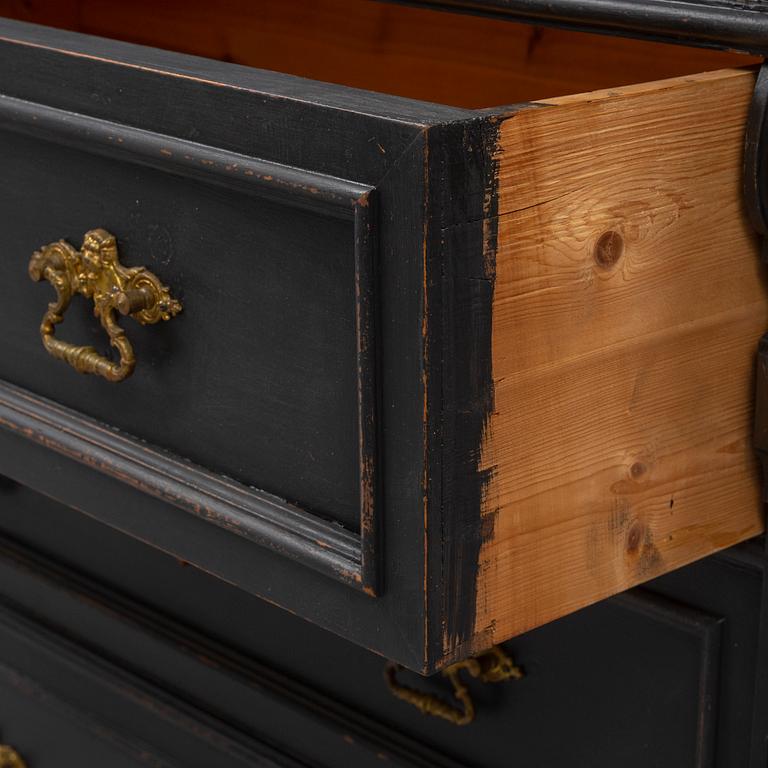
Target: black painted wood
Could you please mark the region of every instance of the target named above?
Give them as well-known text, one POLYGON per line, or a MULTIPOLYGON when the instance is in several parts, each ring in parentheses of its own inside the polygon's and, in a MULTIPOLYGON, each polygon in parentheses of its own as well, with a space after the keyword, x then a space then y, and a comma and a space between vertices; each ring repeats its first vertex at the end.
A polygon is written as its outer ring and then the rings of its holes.
POLYGON ((651 39, 682 44, 742 51, 757 54, 768 54, 768 7, 763 0, 583 0, 576 2, 569 0, 403 0, 406 4, 448 10, 499 16, 526 23, 561 26, 609 34, 651 39))
MULTIPOLYGON (((719 618, 722 624, 719 680, 716 699, 711 703, 715 710, 716 734, 714 765, 719 767, 763 765, 752 762, 751 754, 761 746, 753 730, 753 715, 758 716, 765 706, 760 697, 756 696, 756 682, 763 673, 768 648, 760 629, 768 564, 761 541, 755 540, 736 547, 665 576, 646 585, 649 591, 675 600, 719 618)), ((765 721, 759 726, 765 732, 765 721)))
MULTIPOLYGON (((34 237, 55 239, 54 229, 78 242, 71 202, 65 192, 69 179, 79 173, 87 177, 94 196, 79 194, 77 220, 112 220, 127 257, 152 260, 154 268, 174 277, 190 303, 179 333, 164 327, 165 342, 159 350, 154 334, 135 331, 149 357, 135 379, 111 394, 100 382, 84 380, 69 370, 52 369, 45 392, 84 409, 127 429, 143 429, 141 436, 262 488, 274 490, 359 530, 361 518, 373 515, 375 452, 372 268, 374 234, 370 219, 375 209, 371 187, 13 99, 0 100, 0 124, 7 129, 127 163, 134 163, 319 212, 333 221, 298 215, 258 202, 209 195, 196 186, 164 185, 162 175, 127 175, 121 165, 92 163, 80 153, 64 153, 54 147, 6 139, 7 187, 2 203, 7 234, 20 252, 34 237), (44 221, 35 221, 42 198, 17 192, 26 185, 46 190, 52 206, 62 196, 60 225, 53 209, 44 221), (242 430, 249 438, 233 443, 232 432, 242 430), (278 219, 278 225, 259 224, 259 216, 278 219), (185 378, 190 382, 175 389, 170 382, 185 378), (196 425, 186 416, 196 414, 196 425), (349 251, 339 245, 347 239, 349 251)), ((38 370, 47 368, 28 322, 48 297, 39 296, 36 310, 32 291, 27 288, 5 302, 9 328, 15 315, 14 366, 5 373, 34 389, 38 370)), ((8 281, 17 273, 9 264, 8 281)), ((98 328, 90 336, 98 344, 98 328)))
POLYGON ((479 116, 471 121, 456 122, 434 128, 430 133, 429 176, 441 182, 431 186, 429 204, 434 213, 429 225, 427 275, 430 297, 428 367, 429 402, 440 402, 442 406, 429 411, 432 458, 429 492, 442 514, 428 518, 430 629, 429 635, 434 656, 448 655, 457 658, 467 655, 463 643, 472 636, 476 605, 475 577, 483 533, 480 515, 488 474, 477 472, 477 453, 472 447, 481 445, 488 415, 493 409, 491 362, 491 310, 494 285, 497 197, 485 191, 494 189, 497 123, 479 116), (461 531, 459 536, 446 535, 446 531, 461 531), (465 148, 460 154, 454 150, 457 146, 465 148))
MULTIPOLYGON (((485 768, 551 766, 674 768, 684 765, 726 768, 741 765, 749 750, 755 669, 760 657, 756 637, 765 561, 754 547, 742 547, 690 567, 645 589, 609 600, 516 639, 507 647, 527 672, 523 681, 493 687, 469 683, 479 712, 474 724, 462 729, 425 716, 389 695, 382 678, 383 660, 176 561, 20 487, 5 491, 0 528, 61 558, 80 563, 94 576, 86 577, 4 539, 0 559, 0 594, 18 612, 146 679, 280 751, 287 742, 294 756, 310 755, 321 766, 376 765, 381 751, 396 765, 469 765, 485 768), (120 583, 119 593, 106 586, 110 578, 120 583)), ((445 696, 445 683, 439 676, 425 681, 413 676, 408 682, 445 696)))
MULTIPOLYGON (((99 520, 422 673, 465 655, 473 623, 477 553, 483 532, 476 514, 485 479, 475 471, 476 451, 491 403, 488 374, 494 235, 481 229, 482 219, 494 220, 493 178, 497 115, 431 105, 12 22, 0 22, 0 152, 5 174, 0 206, 7 257, 0 266, 0 316, 7 331, 0 340, 0 371, 4 430, 0 430, 0 471, 99 520), (75 242, 94 225, 114 229, 127 264, 146 264, 183 297, 185 312, 162 328, 129 328, 139 351, 139 369, 131 381, 117 387, 79 376, 44 354, 36 330, 47 295, 22 274, 31 250, 62 235, 75 242)), ((85 312, 67 319, 63 332, 75 341, 99 343, 100 335, 85 312)))
MULTIPOLYGON (((768 235, 768 193, 765 180, 768 176, 768 65, 764 64, 759 71, 749 112, 745 139, 744 158, 744 175, 743 184, 746 213, 753 228, 764 240, 768 235)), ((764 260, 768 249, 764 243, 764 260)))
MULTIPOLYGON (((332 382, 341 415, 357 424, 357 440, 344 429, 324 451, 322 440, 318 440, 315 414, 329 408, 328 389, 322 386, 322 375, 308 375, 307 382, 316 391, 304 407, 312 413, 303 413, 295 407, 288 411, 296 425, 279 422, 273 427, 260 416, 258 421, 262 434, 242 443, 244 453, 239 457, 228 428, 218 440, 213 439, 211 422, 201 418, 192 426, 183 425, 179 437, 168 436, 175 422, 171 402, 143 386, 129 393, 122 389, 113 398, 102 398, 111 412, 100 411, 112 423, 131 429, 141 422, 134 414, 145 410, 147 419, 157 422, 156 443, 182 441, 181 454, 192 437, 209 447, 196 457, 210 466, 221 462, 222 448, 226 453, 225 464, 218 467, 229 474, 244 473, 249 480, 249 468, 237 469, 248 462, 260 443, 268 447, 271 460, 261 460, 262 486, 281 485, 286 494, 292 484, 280 479, 280 468, 300 477, 296 493, 301 498, 301 489, 311 485, 310 500, 332 507, 320 510, 332 518, 335 512, 353 531, 360 531, 360 537, 350 536, 344 531, 314 519, 311 513, 298 515, 309 527, 302 544, 317 555, 311 562, 329 563, 335 556, 342 559, 328 571, 361 588, 375 591, 375 561, 376 557, 374 508, 376 496, 375 472, 377 464, 375 425, 375 360, 373 278, 374 236, 372 219, 375 208, 372 187, 245 156, 211 147, 7 97, 0 97, 0 126, 23 135, 30 135, 87 152, 158 169, 165 172, 210 183, 325 214, 352 222, 354 238, 351 312, 354 322, 354 342, 346 341, 356 352, 356 361, 346 363, 356 375, 357 408, 346 387, 339 387, 339 376, 334 372, 332 382), (356 447, 358 456, 349 461, 358 478, 341 480, 331 468, 356 447), (277 450, 275 428, 280 436, 290 432, 289 456, 277 450), (297 453, 293 448, 294 442, 302 443, 301 430, 305 421, 314 432, 297 453), (350 487, 351 504, 343 503, 339 514, 339 490, 345 483, 350 487), (306 463, 310 467, 297 474, 292 465, 306 463), (303 451, 317 457, 314 462, 306 462, 303 451), (328 489, 324 494, 318 485, 318 474, 328 489), (349 546, 345 539, 351 540, 354 551, 345 553, 349 546), (326 453, 330 461, 322 462, 326 453), (350 399, 342 405, 341 398, 350 399)), ((221 386, 213 387, 209 395, 223 400, 196 403, 185 395, 182 407, 197 413, 207 404, 215 406, 219 429, 230 426, 223 418, 226 409, 245 427, 254 414, 248 413, 258 389, 257 382, 237 360, 228 362, 218 355, 212 360, 224 376, 245 376, 250 389, 248 402, 226 404, 226 393, 221 386)), ((103 383, 84 382, 70 371, 61 371, 61 377, 51 377, 49 390, 58 398, 79 403, 91 393, 97 400, 103 391, 103 383)), ((287 531, 298 513, 283 503, 279 512, 270 514, 277 526, 287 531)), ((269 359, 269 381, 261 371, 258 380, 265 386, 280 390, 280 372, 275 370, 275 360, 269 359)), ((327 347, 320 347, 321 360, 304 362, 322 374, 332 358, 327 347)), ((253 295, 254 306, 245 305, 239 313, 248 321, 251 315, 258 315, 258 303, 264 299, 253 295)), ((166 234, 159 244, 174 250, 169 229, 159 224, 155 236, 166 234)), ((243 342, 232 348, 235 356, 249 355, 257 365, 259 361, 243 342)), ((134 460, 134 471, 127 474, 140 483, 143 464, 134 460)), ((29 336, 20 328, 16 338, 21 344, 19 351, 21 358, 29 336)), ((229 250, 231 237, 222 231, 222 250, 229 250)), ((167 252, 158 259, 167 268, 174 254, 167 252)), ((285 541, 278 535, 271 538, 273 547, 285 547, 285 541)), ((296 302, 308 316, 309 323, 314 320, 307 303, 296 302)), ((13 202, 5 205, 5 216, 13 218, 13 202)), ((172 401, 182 394, 171 387, 167 395, 172 401)), ((22 228, 35 229, 26 218, 22 216, 22 228)), ((197 499, 192 504, 199 510, 209 509, 197 499)), ((288 546, 297 558, 302 546, 288 546)), ((24 167, 26 183, 31 182, 29 167, 24 167)), ((12 303, 6 310, 9 316, 18 309, 12 303)), ((88 452, 83 443, 78 454, 86 457, 88 452)), ((258 275, 250 276, 246 265, 244 278, 258 279, 258 275)), ((13 196, 18 186, 10 183, 8 189, 13 196)), ((292 394, 300 399, 301 395, 293 383, 292 394)), ((19 375, 17 363, 8 376, 19 375)), ((208 321, 214 330, 219 323, 209 317, 208 321)), ((30 204, 36 208, 38 200, 30 196, 30 204)), ((208 349, 216 342, 200 341, 208 349)), ((33 390, 36 384, 34 371, 30 379, 33 390)), ((268 333, 260 322, 258 334, 268 333)), ((40 348, 29 346, 39 357, 40 348)), ((256 236, 254 245, 264 245, 256 236)), ((150 248, 151 255, 157 257, 157 250, 150 248)), ((204 378, 210 381, 210 374, 203 371, 204 378)), ((163 468, 158 466, 156 472, 163 475, 163 468)), ((60 153, 56 165, 61 169, 60 153)), ((328 300, 327 292, 320 300, 328 300)), ((202 308, 196 313, 205 316, 202 308)), ((7 151, 14 153, 12 144, 7 151)))
MULTIPOLYGON (((356 349, 353 221, 281 206, 152 171, 147 171, 13 134, 2 141, 2 157, 8 171, 0 200, 3 228, 15 259, 4 262, 1 279, 9 286, 3 302, 2 321, 9 334, 2 346, 1 378, 76 409, 237 480, 282 497, 355 530, 360 529, 356 349), (28 280, 25 262, 34 249, 63 237, 79 247, 84 233, 98 225, 114 232, 126 265, 145 265, 173 287, 186 307, 175 322, 145 328, 125 321, 138 356, 136 375, 112 389, 95 377, 84 377, 51 359, 40 344, 37 328, 51 294, 51 287, 28 280), (87 179, 75 202, 68 192, 69 179, 87 179), (18 194, 25 185, 48 193, 18 194)), ((60 332, 61 338, 107 351, 103 333, 84 300, 72 304, 60 332)))
MULTIPOLYGON (((427 503, 432 536, 423 531, 425 486, 451 481, 440 470, 442 405, 435 326, 425 337, 424 308, 438 305, 443 286, 423 276, 438 267, 441 244, 431 221, 447 227, 475 218, 487 179, 476 174, 464 183, 462 131, 434 131, 440 124, 486 124, 488 116, 338 87, 6 21, 0 24, 0 149, 7 177, 0 195, 0 218, 12 259, 4 260, 0 378, 87 416, 55 414, 42 399, 22 416, 15 391, 4 389, 6 433, 0 436, 0 471, 239 586, 422 671, 446 662, 439 612, 453 609, 439 578, 425 590, 425 553, 437 562, 457 520, 449 513, 443 522, 438 492, 427 503), (180 294, 186 310, 173 322, 156 328, 129 328, 140 359, 135 376, 119 388, 76 374, 44 354, 36 330, 48 296, 22 273, 30 252, 44 243, 64 236, 74 243, 94 225, 114 230, 126 264, 145 264, 180 294), (441 174, 450 172, 468 200, 443 211, 441 174), (117 461, 110 434, 94 422, 117 428, 147 444, 122 442, 117 461), (346 595, 350 584, 380 597, 346 595), (56 439, 67 419, 69 447, 56 439), (340 581, 339 585, 304 568, 306 564, 340 581), (429 165, 430 152, 445 159, 443 165, 429 165), (73 197, 71 182, 86 179, 73 197), (41 448, 54 442, 61 455, 41 448)), ((76 343, 100 343, 100 330, 74 305, 61 332, 76 343)), ((468 596, 474 587, 469 549, 460 581, 468 596)), ((460 654, 461 630, 453 653, 460 654)))
MULTIPOLYGON (((105 719, 120 741, 138 740, 163 746, 172 755, 172 746, 184 741, 182 765, 227 765, 223 757, 214 763, 188 736, 195 736, 227 748, 230 760, 241 754, 234 746, 248 744, 247 757, 260 766, 267 757, 279 764, 378 766, 382 761, 405 768, 459 768, 460 764, 306 685, 291 675, 239 653, 70 571, 5 541, 0 547, 0 566, 3 587, 0 591, 0 650, 3 660, 65 700, 80 699, 79 709, 105 719), (14 632, 19 642, 12 646, 4 635, 14 632), (189 722, 190 708, 198 711, 194 716, 199 725, 189 722), (120 699, 138 700, 138 710, 120 699)), ((9 721, 24 735, 34 733, 35 718, 20 723, 0 712, 5 737, 21 750, 38 742, 31 735, 14 741, 9 721)), ((269 628, 262 624, 259 631, 268 635, 269 628)), ((378 675, 371 683, 383 684, 378 675)), ((292 652, 303 651, 301 642, 292 652)))
POLYGON ((73 768, 92 765, 173 767, 178 766, 257 766, 267 768, 282 766, 297 768, 303 764, 265 744, 244 737, 232 728, 173 698, 168 692, 162 691, 126 672, 7 607, 0 604, 0 711, 3 721, 3 737, 29 764, 41 768, 73 768))

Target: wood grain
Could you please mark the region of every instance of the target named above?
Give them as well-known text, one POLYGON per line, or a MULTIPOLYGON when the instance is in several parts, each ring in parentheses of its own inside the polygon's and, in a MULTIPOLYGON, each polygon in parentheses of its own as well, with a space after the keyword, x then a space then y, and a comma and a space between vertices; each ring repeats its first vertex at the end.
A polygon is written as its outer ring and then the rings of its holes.
POLYGON ((480 468, 492 472, 483 510, 489 534, 481 550, 476 629, 486 640, 500 641, 754 535, 763 529, 757 469, 751 446, 753 360, 759 338, 768 326, 768 300, 756 240, 743 214, 740 188, 744 124, 755 75, 746 69, 726 71, 553 100, 546 108, 522 111, 505 122, 500 132, 498 241, 492 347, 495 406, 486 431, 480 468))
POLYGON ((0 14, 65 28, 361 88, 469 108, 482 108, 738 65, 754 60, 735 54, 512 23, 504 19, 492 19, 363 0, 261 0, 257 5, 249 0, 225 0, 215 3, 199 0, 134 0, 130 3, 113 0, 61 0, 55 4, 41 0, 0 0, 0 14))

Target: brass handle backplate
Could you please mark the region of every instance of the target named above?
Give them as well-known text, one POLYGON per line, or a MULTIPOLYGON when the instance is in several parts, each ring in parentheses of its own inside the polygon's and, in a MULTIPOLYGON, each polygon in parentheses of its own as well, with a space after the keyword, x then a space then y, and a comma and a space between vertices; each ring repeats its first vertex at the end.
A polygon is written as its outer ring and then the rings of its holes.
POLYGON ((88 232, 79 251, 63 240, 44 246, 32 255, 29 265, 29 275, 34 281, 47 280, 56 290, 57 300, 49 304, 40 326, 41 337, 46 350, 54 357, 64 361, 82 373, 97 374, 112 382, 119 382, 131 375, 135 367, 136 359, 132 346, 118 322, 116 313, 129 316, 143 325, 168 320, 181 311, 181 305, 153 273, 142 267, 127 268, 120 264, 116 238, 104 229, 95 229, 88 232), (55 326, 61 322, 73 296, 78 293, 94 301, 94 313, 107 333, 111 345, 119 354, 119 361, 115 362, 100 354, 92 347, 75 345, 54 338, 55 326))
POLYGON ((0 768, 27 768, 26 764, 18 753, 10 746, 0 744, 0 768))
POLYGON ((466 725, 474 721, 475 715, 475 707, 469 690, 461 678, 461 672, 466 671, 473 677, 485 683, 491 683, 523 678, 523 672, 505 652, 502 648, 495 646, 488 651, 476 657, 467 659, 449 666, 440 673, 450 681, 455 704, 450 703, 437 696, 406 686, 398 681, 397 676, 402 667, 394 662, 388 662, 385 667, 385 678, 391 692, 398 698, 415 706, 424 714, 436 716, 457 725, 466 725))

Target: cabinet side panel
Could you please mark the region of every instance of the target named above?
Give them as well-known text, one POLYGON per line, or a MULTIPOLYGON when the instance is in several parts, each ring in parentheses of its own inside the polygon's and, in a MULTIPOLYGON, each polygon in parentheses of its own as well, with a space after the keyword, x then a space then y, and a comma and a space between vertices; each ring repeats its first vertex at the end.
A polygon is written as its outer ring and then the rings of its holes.
POLYGON ((743 213, 741 193, 743 137, 755 73, 746 69, 724 71, 554 100, 544 108, 520 112, 505 121, 500 134, 498 243, 493 311, 492 351, 495 407, 484 437, 481 467, 491 478, 484 501, 484 530, 489 531, 480 553, 475 632, 498 642, 759 533, 763 527, 757 469, 751 445, 754 356, 758 340, 768 326, 768 301, 757 241, 743 213))

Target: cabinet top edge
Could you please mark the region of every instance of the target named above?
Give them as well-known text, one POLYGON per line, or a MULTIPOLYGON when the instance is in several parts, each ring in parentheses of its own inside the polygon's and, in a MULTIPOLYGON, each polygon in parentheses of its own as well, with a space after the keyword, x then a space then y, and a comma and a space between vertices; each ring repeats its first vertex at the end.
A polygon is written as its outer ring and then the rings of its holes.
POLYGON ((713 48, 768 56, 768 5, 759 0, 586 0, 576 3, 571 0, 393 0, 407 5, 436 8, 441 10, 504 17, 512 21, 569 28, 590 32, 658 41, 691 46, 713 48))

